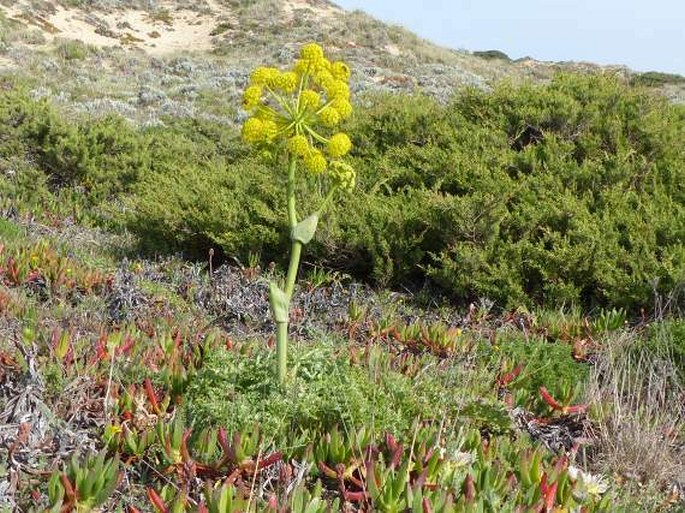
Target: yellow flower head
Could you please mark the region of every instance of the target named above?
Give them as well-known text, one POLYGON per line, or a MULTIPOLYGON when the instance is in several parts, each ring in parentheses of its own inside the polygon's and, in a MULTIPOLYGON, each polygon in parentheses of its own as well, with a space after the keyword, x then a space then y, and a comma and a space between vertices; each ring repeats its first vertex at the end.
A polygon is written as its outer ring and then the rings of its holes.
POLYGON ((331 64, 331 69, 330 71, 332 76, 336 79, 345 81, 349 80, 351 72, 349 67, 344 62, 340 61, 336 61, 331 64))
POLYGON ((329 169, 329 173, 334 184, 345 190, 351 190, 354 188, 356 181, 356 172, 352 166, 341 161, 331 161, 329 169))
POLYGON ((261 102, 263 91, 262 87, 257 85, 253 85, 247 87, 244 92, 243 97, 243 104, 246 109, 251 109, 257 107, 261 102))
POLYGON ((309 73, 314 74, 321 71, 330 69, 331 63, 325 58, 323 50, 318 44, 310 43, 302 47, 300 51, 300 58, 295 66, 295 70, 300 73, 309 73))
POLYGON ((319 117, 323 125, 329 127, 333 127, 339 123, 341 118, 339 113, 333 107, 327 106, 320 112, 319 117))
POLYGON ((252 72, 250 79, 250 84, 253 85, 273 87, 275 80, 279 77, 280 73, 278 69, 273 67, 258 67, 252 72))
POLYGON ((244 124, 242 128, 242 137, 245 142, 253 144, 257 143, 262 141, 263 137, 263 125, 264 121, 256 118, 249 118, 244 124))
POLYGON ((303 46, 300 51, 300 57, 305 60, 314 61, 320 60, 325 58, 323 50, 321 46, 315 43, 310 43, 303 46))
POLYGON ((262 122, 263 140, 266 142, 271 142, 276 136, 278 132, 278 126, 276 122, 272 120, 264 120, 262 122))
POLYGON ((347 154, 352 148, 352 144, 347 134, 341 132, 336 134, 331 137, 328 143, 327 149, 328 153, 331 157, 341 157, 347 154))
POLYGON ((345 99, 340 98, 336 98, 331 101, 330 106, 336 110, 339 114, 342 119, 346 119, 351 115, 353 110, 351 105, 349 101, 345 99))
POLYGON ((324 87, 326 91, 327 96, 331 99, 340 99, 349 100, 350 94, 349 86, 345 81, 336 79, 327 83, 324 87))
POLYGON ((313 90, 307 89, 302 92, 300 96, 300 104, 301 108, 305 109, 307 108, 316 109, 319 107, 321 100, 320 94, 313 90))
POLYGON ((313 78, 314 82, 319 86, 326 89, 328 84, 332 84, 335 80, 335 78, 331 72, 325 68, 314 73, 313 78))
POLYGON ((242 136, 245 141, 254 144, 274 143, 281 144, 290 155, 301 159, 309 170, 321 174, 327 167, 327 158, 338 158, 350 152, 351 142, 345 134, 336 134, 330 137, 330 130, 352 114, 349 83, 350 68, 342 61, 329 62, 320 45, 312 43, 303 46, 294 67, 284 72, 272 67, 258 67, 251 74, 248 86, 243 93, 243 106, 251 112, 251 117, 244 123, 242 136))
POLYGON ((297 73, 290 71, 291 72, 280 73, 275 82, 275 87, 282 90, 287 93, 291 93, 294 92, 298 85, 299 80, 297 73))
POLYGON ((320 174, 324 172, 327 166, 327 162, 324 156, 317 150, 313 150, 305 157, 304 162, 305 166, 308 170, 314 174, 320 174))
POLYGON ((299 134, 292 137, 288 140, 287 146, 289 151, 293 154, 299 157, 305 157, 309 153, 311 149, 307 137, 303 135, 299 134))

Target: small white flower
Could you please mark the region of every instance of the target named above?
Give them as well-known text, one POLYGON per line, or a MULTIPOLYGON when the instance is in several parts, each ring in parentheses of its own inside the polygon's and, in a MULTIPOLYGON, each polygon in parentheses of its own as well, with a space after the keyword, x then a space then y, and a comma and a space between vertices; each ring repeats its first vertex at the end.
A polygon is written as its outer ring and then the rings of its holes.
POLYGON ((598 498, 607 491, 609 486, 603 476, 599 475, 594 475, 588 472, 585 472, 579 468, 571 464, 568 469, 568 473, 571 480, 575 482, 574 495, 579 500, 584 501, 590 498, 594 499, 598 498))
POLYGON ((462 467, 467 466, 471 464, 475 461, 475 456, 470 452, 464 452, 457 450, 452 455, 452 460, 457 467, 462 467))

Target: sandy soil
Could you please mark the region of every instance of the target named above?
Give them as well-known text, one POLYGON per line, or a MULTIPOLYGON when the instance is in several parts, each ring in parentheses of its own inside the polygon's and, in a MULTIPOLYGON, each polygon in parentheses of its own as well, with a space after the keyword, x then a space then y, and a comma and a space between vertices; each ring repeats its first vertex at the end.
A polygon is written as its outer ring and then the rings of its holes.
POLYGON ((290 18, 294 15, 296 11, 303 9, 310 10, 318 18, 323 20, 344 13, 345 11, 333 5, 325 4, 318 2, 315 0, 285 0, 283 3, 283 9, 286 17, 290 18))
MULTIPOLYGON (((30 7, 30 0, 20 0, 9 6, 0 5, 8 18, 21 22, 31 28, 39 28, 43 33, 48 45, 58 39, 74 39, 97 47, 120 46, 131 49, 141 49, 152 55, 159 56, 191 51, 202 52, 212 50, 214 46, 212 32, 221 21, 231 20, 231 13, 215 0, 204 0, 208 8, 200 12, 187 9, 179 9, 172 0, 160 0, 159 9, 167 12, 168 16, 156 18, 147 11, 130 9, 107 12, 88 13, 76 8, 65 8, 56 4, 52 13, 39 12, 30 7)), ((313 0, 284 0, 283 7, 285 17, 292 17, 300 9, 310 10, 314 16, 324 19, 338 15, 344 11, 330 4, 313 0)))
POLYGON ((85 43, 99 47, 120 46, 127 48, 140 48, 153 55, 162 55, 187 51, 207 51, 213 48, 211 32, 216 26, 216 15, 223 14, 219 5, 210 0, 208 4, 213 12, 210 14, 175 8, 173 2, 165 1, 160 2, 160 8, 168 10, 169 18, 155 19, 149 12, 138 10, 124 10, 107 13, 98 12, 95 16, 78 9, 72 9, 56 6, 54 14, 33 13, 22 0, 9 7, 1 6, 7 17, 25 24, 30 27, 37 27, 42 30, 48 44, 58 38, 79 40, 85 43))

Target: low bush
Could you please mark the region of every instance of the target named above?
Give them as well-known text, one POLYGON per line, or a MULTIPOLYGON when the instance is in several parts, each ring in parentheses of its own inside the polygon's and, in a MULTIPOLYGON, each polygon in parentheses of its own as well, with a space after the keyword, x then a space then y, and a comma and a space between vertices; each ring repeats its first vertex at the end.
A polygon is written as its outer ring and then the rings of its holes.
POLYGON ((672 85, 685 84, 685 76, 675 74, 652 71, 634 75, 631 79, 631 83, 635 85, 643 85, 649 87, 661 87, 670 84, 672 85))
POLYGON ((145 137, 120 117, 110 116, 92 121, 72 122, 67 120, 45 100, 36 101, 30 98, 26 86, 9 82, 0 98, 0 156, 9 160, 22 156, 45 175, 54 186, 60 187, 77 185, 84 187, 91 197, 102 199, 123 191, 151 166, 145 137))
POLYGON ((560 75, 549 86, 501 86, 492 93, 469 90, 457 96, 452 104, 444 108, 424 98, 396 97, 378 100, 357 118, 349 133, 358 134, 356 154, 359 159, 361 191, 337 212, 337 230, 327 242, 332 255, 359 254, 363 262, 374 262, 374 277, 388 283, 408 280, 419 269, 458 298, 489 297, 505 305, 538 303, 553 306, 576 303, 585 307, 610 305, 632 309, 650 306, 655 293, 667 293, 685 280, 683 233, 685 226, 685 199, 680 186, 685 155, 677 142, 685 136, 685 121, 681 111, 664 100, 628 86, 615 77, 560 75), (398 234, 410 234, 400 243, 398 234))
POLYGON ((511 59, 506 53, 499 50, 487 50, 483 51, 474 51, 473 54, 478 57, 489 60, 500 60, 510 62, 511 59))
MULTIPOLYGON (((653 306, 655 295, 668 295, 685 281, 685 153, 680 142, 685 139, 685 111, 664 99, 611 76, 561 74, 548 85, 499 85, 492 93, 470 89, 460 92, 447 106, 422 95, 366 95, 344 130, 354 138, 353 160, 359 176, 357 190, 334 205, 306 253, 310 261, 388 286, 412 286, 428 279, 460 301, 489 297, 501 306, 528 305, 624 308, 629 314, 653 306)), ((31 101, 22 87, 11 87, 0 95, 0 156, 26 155, 32 167, 47 176, 49 185, 81 186, 92 203, 124 195, 128 228, 139 234, 147 247, 159 252, 184 250, 189 255, 205 254, 210 246, 240 258, 259 251, 267 261, 283 255, 282 202, 276 194, 282 176, 269 155, 250 155, 235 132, 217 123, 195 121, 171 122, 159 128, 135 129, 121 119, 111 117, 91 122, 68 123, 46 103, 31 101)), ((313 179, 300 197, 318 199, 319 184, 313 179)))
POLYGON ((230 165, 222 157, 202 162, 189 162, 181 157, 177 162, 158 163, 155 170, 145 175, 136 186, 130 202, 134 213, 129 220, 129 227, 141 236, 142 248, 151 251, 181 251, 190 256, 206 255, 208 247, 219 248, 230 255, 244 257, 250 252, 261 253, 267 258, 274 257, 278 247, 285 247, 287 231, 280 213, 285 207, 280 188, 275 184, 270 170, 256 159, 249 159, 230 165))

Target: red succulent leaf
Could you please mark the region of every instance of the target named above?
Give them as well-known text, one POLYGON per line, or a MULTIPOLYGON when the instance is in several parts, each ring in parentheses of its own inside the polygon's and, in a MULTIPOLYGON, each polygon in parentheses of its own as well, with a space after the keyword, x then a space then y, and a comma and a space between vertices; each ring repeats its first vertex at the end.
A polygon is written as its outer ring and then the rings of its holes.
POLYGON ((72 503, 76 500, 77 496, 76 492, 72 484, 67 475, 63 473, 60 477, 62 485, 65 491, 65 494, 68 500, 68 502, 72 503))
POLYGON ((427 497, 423 497, 422 502, 422 509, 423 513, 433 513, 432 505, 431 505, 430 501, 427 497))
POLYGON ((467 502, 467 503, 471 503, 475 500, 476 492, 474 479, 472 474, 468 474, 465 480, 464 485, 464 496, 467 502))
MULTIPOLYGON (((545 509, 546 512, 552 512, 554 507, 555 502, 558 483, 554 482, 552 485, 546 486, 546 490, 544 490, 543 494, 545 509)), ((542 489, 542 483, 541 486, 542 489)))
POLYGON ((543 385, 539 389, 540 394, 543 400, 554 410, 559 411, 563 410, 563 406, 556 401, 547 390, 543 385))
POLYGON ((182 458, 185 463, 193 461, 189 453, 187 445, 187 441, 192 434, 192 429, 188 428, 185 431, 182 437, 180 448, 182 458))
POLYGON ((257 466, 257 471, 268 467, 274 464, 279 461, 281 461, 283 457, 281 451, 277 451, 261 460, 257 466))
POLYGON ((509 490, 514 490, 518 484, 516 476, 514 472, 510 472, 507 479, 507 485, 509 490))
POLYGON ((573 414, 585 412, 588 409, 586 404, 575 405, 569 406, 564 406, 554 399, 545 387, 541 386, 539 389, 542 398, 553 410, 561 412, 565 414, 573 414))
POLYGON ((417 479, 414 481, 413 486, 415 487, 422 488, 425 486, 427 478, 428 470, 428 468, 424 468, 424 469, 417 479))
POLYGON ((122 345, 117 348, 116 351, 117 356, 122 354, 129 355, 131 350, 134 345, 134 341, 130 334, 126 334, 122 345))
POLYGON ((95 356, 92 363, 97 363, 104 360, 108 358, 108 353, 106 345, 107 339, 107 335, 103 330, 100 334, 95 346, 95 356))
POLYGON ((169 513, 169 508, 165 504, 161 497, 157 493, 154 489, 148 487, 147 492, 148 498, 158 513, 169 513))
POLYGON ((150 378, 146 378, 144 382, 144 386, 146 393, 148 399, 151 405, 153 410, 157 415, 161 415, 161 411, 156 394, 149 379, 150 378))
POLYGON ((321 461, 319 461, 317 466, 322 473, 329 478, 334 479, 337 477, 336 471, 331 468, 321 461))
POLYGON ((501 387, 505 387, 512 383, 520 374, 522 372, 523 366, 519 363, 513 370, 505 374, 497 379, 498 385, 501 387))
POLYGON ((363 502, 367 500, 368 496, 366 492, 362 491, 353 492, 351 491, 346 491, 344 495, 346 501, 351 502, 363 502))

